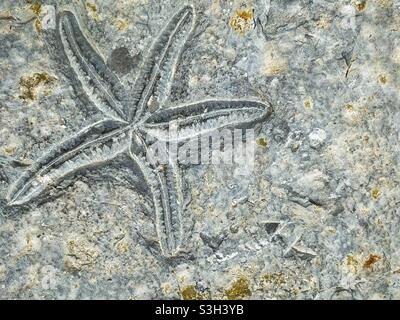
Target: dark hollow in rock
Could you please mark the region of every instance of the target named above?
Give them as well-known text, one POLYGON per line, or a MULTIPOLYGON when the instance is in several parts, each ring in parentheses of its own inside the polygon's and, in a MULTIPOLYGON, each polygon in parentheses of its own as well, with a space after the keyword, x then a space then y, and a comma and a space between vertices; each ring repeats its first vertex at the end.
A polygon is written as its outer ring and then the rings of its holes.
POLYGON ((121 75, 124 75, 130 72, 130 71, 135 65, 138 58, 138 56, 136 56, 132 57, 128 49, 124 47, 121 47, 114 50, 113 51, 108 61, 108 65, 117 73, 121 75))

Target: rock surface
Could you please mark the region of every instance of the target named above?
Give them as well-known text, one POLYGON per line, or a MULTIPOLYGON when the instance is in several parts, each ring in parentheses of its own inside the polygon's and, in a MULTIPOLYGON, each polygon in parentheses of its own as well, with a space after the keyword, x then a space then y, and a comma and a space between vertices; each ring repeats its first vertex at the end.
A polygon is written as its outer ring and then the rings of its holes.
MULTIPOLYGON (((0 8, 0 299, 303 299, 400 299, 400 194, 399 190, 400 130, 400 2, 396 0, 282 1, 258 0, 194 1, 197 25, 193 35, 184 48, 166 104, 172 105, 214 97, 227 99, 244 98, 268 101, 274 109, 272 116, 257 126, 254 168, 248 175, 227 164, 185 166, 183 174, 188 202, 183 223, 186 239, 179 254, 167 258, 160 250, 152 202, 141 177, 128 171, 118 159, 106 166, 81 172, 24 206, 8 206, 6 197, 13 184, 50 147, 104 117, 88 100, 82 89, 76 87, 64 69, 68 63, 58 61, 46 35, 55 29, 54 15, 69 5, 79 14, 82 27, 104 60, 126 88, 133 90, 135 77, 149 47, 173 14, 179 11, 185 2, 165 0, 75 0, 1 0, 0 8)), ((149 102, 149 108, 158 108, 156 99, 149 102)))

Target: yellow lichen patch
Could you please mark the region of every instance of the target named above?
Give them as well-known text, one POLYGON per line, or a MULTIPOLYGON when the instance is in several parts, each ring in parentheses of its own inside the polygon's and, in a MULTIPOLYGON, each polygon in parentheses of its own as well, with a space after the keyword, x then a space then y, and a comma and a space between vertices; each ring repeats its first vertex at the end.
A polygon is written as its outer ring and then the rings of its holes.
POLYGON ((333 227, 327 227, 327 232, 328 232, 333 235, 335 235, 337 232, 335 228, 333 227))
POLYGON ((89 3, 86 3, 87 8, 89 9, 94 13, 98 12, 97 11, 97 8, 95 4, 93 3, 87 2, 89 3))
POLYGON ((313 102, 312 98, 308 97, 310 98, 308 98, 303 102, 304 108, 309 110, 313 109, 313 102))
POLYGON ((35 1, 30 7, 30 11, 31 9, 33 13, 37 16, 39 16, 41 12, 41 3, 39 1, 35 1))
POLYGON ((90 16, 96 21, 98 21, 100 20, 100 16, 99 16, 96 4, 92 2, 86 2, 86 7, 90 16))
POLYGON ((286 281, 284 275, 281 273, 266 273, 268 274, 264 274, 261 278, 261 283, 263 286, 276 285, 281 285, 286 283, 286 281))
POLYGON ((127 253, 129 250, 130 246, 128 242, 124 240, 122 240, 118 242, 115 247, 118 253, 123 254, 127 253))
POLYGON ((349 270, 353 272, 353 273, 357 272, 358 266, 358 262, 353 256, 349 255, 346 258, 346 264, 349 270))
POLYGON ((198 292, 194 286, 192 285, 188 285, 190 286, 187 286, 181 290, 181 296, 183 300, 205 300, 211 298, 206 294, 198 292))
POLYGON ((255 25, 254 20, 254 16, 253 9, 249 8, 245 8, 247 9, 240 9, 236 10, 234 14, 231 18, 229 22, 229 26, 237 33, 242 36, 254 29, 255 25))
POLYGON ((20 82, 19 82, 21 94, 19 97, 22 99, 27 100, 35 100, 37 92, 40 86, 50 84, 54 82, 55 78, 46 73, 34 73, 33 75, 29 76, 24 76, 20 78, 20 82))
POLYGON ((381 257, 377 255, 371 254, 370 254, 368 258, 364 263, 363 266, 365 269, 369 269, 373 267, 372 266, 380 260, 381 260, 381 257))
POLYGON ((354 109, 354 108, 353 104, 349 103, 345 105, 345 109, 348 111, 353 111, 354 109))
POLYGON ((161 284, 161 289, 164 295, 166 295, 166 296, 170 295, 174 292, 174 288, 172 284, 170 282, 166 282, 161 284))
POLYGON ((375 200, 376 200, 380 197, 381 193, 380 189, 377 188, 373 188, 371 191, 371 197, 375 200))
POLYGON ((299 150, 300 146, 300 144, 296 142, 297 143, 293 143, 290 148, 291 148, 291 151, 295 153, 296 152, 299 150))
POLYGON ((4 148, 4 152, 5 154, 10 156, 10 155, 14 154, 16 148, 13 146, 8 146, 4 148))
POLYGON ((84 270, 89 269, 94 266, 99 255, 99 251, 88 243, 88 242, 81 240, 69 240, 67 243, 67 250, 68 252, 64 260, 64 265, 67 270, 71 272, 75 272, 84 270))
POLYGON ((365 10, 367 3, 365 0, 353 0, 352 3, 355 8, 359 11, 361 11, 365 10))
POLYGON ((266 138, 258 138, 257 140, 256 138, 256 143, 261 146, 265 148, 269 147, 268 146, 268 142, 266 138))
POLYGON ((348 255, 346 258, 346 262, 345 266, 347 267, 346 269, 350 272, 356 274, 361 273, 364 271, 370 271, 376 263, 382 259, 382 257, 378 255, 374 254, 369 254, 367 257, 364 255, 359 254, 354 256, 348 255))
POLYGON ((378 81, 382 84, 386 84, 388 81, 387 77, 384 75, 382 74, 378 76, 378 81))
POLYGON ((233 282, 230 288, 224 291, 225 295, 228 300, 241 300, 247 297, 251 296, 252 293, 250 289, 250 283, 248 279, 244 277, 239 278, 233 282))
POLYGON ((36 29, 38 33, 39 32, 42 30, 42 24, 39 17, 41 13, 41 9, 42 9, 40 1, 36 1, 30 6, 30 10, 36 15, 35 26, 36 29))
POLYGON ((38 32, 42 31, 42 24, 39 18, 38 17, 35 21, 35 27, 37 31, 38 32))
POLYGON ((124 31, 128 29, 129 25, 129 21, 128 21, 124 19, 117 19, 115 22, 115 24, 116 28, 120 31, 124 31))

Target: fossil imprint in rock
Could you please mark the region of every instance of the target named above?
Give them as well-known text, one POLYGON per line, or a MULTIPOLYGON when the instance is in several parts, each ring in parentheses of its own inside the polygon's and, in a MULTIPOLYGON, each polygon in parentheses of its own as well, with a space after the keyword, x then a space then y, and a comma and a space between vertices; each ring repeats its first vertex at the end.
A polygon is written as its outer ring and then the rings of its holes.
POLYGON ((152 45, 139 69, 132 93, 126 90, 116 75, 112 72, 84 34, 76 16, 72 11, 63 11, 57 15, 56 37, 78 84, 82 87, 87 97, 104 115, 104 119, 85 128, 46 151, 10 188, 7 198, 8 206, 18 206, 29 202, 62 181, 66 177, 75 175, 79 172, 108 163, 123 153, 128 154, 133 168, 139 168, 152 198, 155 212, 157 233, 162 253, 166 256, 176 255, 182 245, 184 233, 182 219, 185 209, 183 190, 183 179, 179 162, 168 157, 168 163, 161 169, 145 157, 149 147, 145 139, 146 135, 157 137, 165 131, 165 126, 171 121, 176 122, 178 133, 182 132, 185 139, 194 138, 207 131, 225 128, 249 127, 268 118, 273 108, 267 103, 251 100, 231 100, 215 98, 207 100, 190 102, 177 106, 163 106, 169 94, 176 67, 186 42, 190 37, 195 27, 195 9, 188 4, 173 16, 152 45), (148 106, 151 96, 156 96, 162 106, 151 114, 148 106))

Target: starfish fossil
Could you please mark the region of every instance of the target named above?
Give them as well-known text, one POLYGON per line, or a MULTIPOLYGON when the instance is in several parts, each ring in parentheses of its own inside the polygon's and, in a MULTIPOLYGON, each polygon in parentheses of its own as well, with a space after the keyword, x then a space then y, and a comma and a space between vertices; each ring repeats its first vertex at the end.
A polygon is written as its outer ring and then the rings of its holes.
POLYGON ((271 106, 257 101, 213 99, 188 103, 167 108, 163 107, 151 113, 148 106, 150 99, 155 96, 161 104, 165 103, 172 83, 176 67, 185 44, 193 32, 195 25, 195 9, 187 4, 172 17, 151 47, 139 70, 132 94, 125 90, 117 76, 112 72, 84 34, 77 18, 73 11, 61 11, 57 17, 57 39, 77 81, 91 102, 105 115, 105 119, 90 125, 51 148, 30 167, 10 188, 7 198, 9 206, 22 205, 37 197, 67 177, 91 168, 106 164, 121 154, 126 153, 135 167, 139 168, 152 198, 156 217, 156 228, 162 253, 168 256, 176 254, 181 246, 184 233, 182 219, 184 211, 183 180, 178 161, 169 159, 162 171, 145 157, 149 147, 145 139, 145 135, 161 138, 165 138, 168 124, 174 121, 178 131, 178 140, 196 137, 206 131, 228 128, 248 126, 263 120, 272 113, 271 106))

